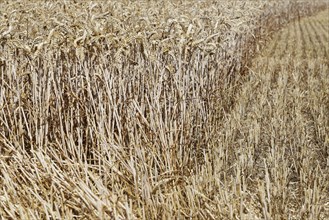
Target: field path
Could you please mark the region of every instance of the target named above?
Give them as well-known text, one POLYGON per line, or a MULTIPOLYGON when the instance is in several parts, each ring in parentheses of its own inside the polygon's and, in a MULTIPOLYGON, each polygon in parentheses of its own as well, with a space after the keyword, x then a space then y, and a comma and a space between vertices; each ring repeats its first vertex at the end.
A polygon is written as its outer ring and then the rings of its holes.
POLYGON ((248 161, 254 160, 254 164, 249 164, 246 166, 253 166, 254 173, 249 174, 250 180, 250 187, 258 194, 251 198, 246 206, 248 210, 255 209, 255 215, 261 218, 276 219, 282 218, 287 219, 329 219, 329 128, 329 10, 320 13, 315 16, 294 21, 276 34, 263 51, 253 62, 247 80, 243 82, 235 106, 228 123, 239 124, 238 131, 240 137, 247 139, 249 152, 248 161))

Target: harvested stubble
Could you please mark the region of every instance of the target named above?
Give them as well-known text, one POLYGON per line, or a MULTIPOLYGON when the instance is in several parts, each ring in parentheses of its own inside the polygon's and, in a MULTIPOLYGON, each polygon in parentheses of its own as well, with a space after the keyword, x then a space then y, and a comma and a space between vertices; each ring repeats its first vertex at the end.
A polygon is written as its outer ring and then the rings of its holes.
MULTIPOLYGON (((0 2, 0 63, 0 122, 1 178, 0 216, 11 219, 75 218, 102 219, 114 218, 118 219, 203 218, 209 219, 226 218, 265 218, 271 215, 286 216, 289 210, 273 209, 268 197, 256 197, 266 191, 246 182, 253 180, 248 174, 264 170, 253 166, 252 149, 257 149, 260 140, 253 143, 254 148, 247 147, 249 138, 239 135, 242 124, 234 116, 235 104, 242 81, 241 73, 245 73, 247 64, 262 45, 268 34, 290 20, 312 13, 325 6, 322 2, 246 1, 207 1, 142 1, 134 2, 126 1, 96 2, 78 1, 47 2, 35 1, 0 2), (263 207, 262 213, 256 212, 263 207)), ((293 211, 299 210, 297 206, 288 208, 293 211)), ((271 167, 273 163, 265 162, 265 166, 271 167)))
MULTIPOLYGON (((249 74, 239 93, 235 108, 230 115, 235 122, 232 126, 239 124, 238 131, 234 138, 238 149, 243 149, 243 153, 239 152, 241 168, 244 168, 245 176, 249 176, 252 181, 247 180, 244 184, 248 192, 256 192, 254 197, 246 207, 254 206, 261 213, 263 218, 272 219, 329 219, 329 144, 328 140, 329 128, 329 65, 328 60, 329 44, 327 40, 328 34, 325 29, 329 24, 329 9, 313 17, 296 20, 275 35, 272 41, 258 58, 254 60, 249 74), (247 142, 238 142, 242 139, 247 142), (255 172, 252 168, 258 167, 255 172)), ((227 127, 228 131, 233 130, 227 127)))

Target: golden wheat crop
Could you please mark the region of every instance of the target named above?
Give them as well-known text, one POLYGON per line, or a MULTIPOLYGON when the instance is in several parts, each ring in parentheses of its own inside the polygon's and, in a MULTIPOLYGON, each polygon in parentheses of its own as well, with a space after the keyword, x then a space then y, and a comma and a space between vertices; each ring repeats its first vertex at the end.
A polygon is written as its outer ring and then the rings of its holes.
POLYGON ((328 43, 328 10, 311 19, 302 18, 328 8, 326 1, 214 1, 210 0, 166 1, 36 1, 0 1, 0 217, 6 219, 272 219, 315 219, 328 217, 328 127, 328 43), (284 26, 290 27, 273 36, 273 33, 284 26))

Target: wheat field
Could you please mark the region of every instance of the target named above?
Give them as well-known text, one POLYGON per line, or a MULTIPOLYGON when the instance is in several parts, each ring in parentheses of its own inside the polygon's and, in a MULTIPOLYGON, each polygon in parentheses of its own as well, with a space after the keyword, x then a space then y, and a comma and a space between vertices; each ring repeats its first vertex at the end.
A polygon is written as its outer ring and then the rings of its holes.
POLYGON ((203 0, 169 1, 157 0, 128 1, 124 0, 106 1, 40 1, 36 0, 0 1, 0 219, 256 219, 329 219, 329 5, 327 1, 287 1, 235 0, 223 1, 203 0))

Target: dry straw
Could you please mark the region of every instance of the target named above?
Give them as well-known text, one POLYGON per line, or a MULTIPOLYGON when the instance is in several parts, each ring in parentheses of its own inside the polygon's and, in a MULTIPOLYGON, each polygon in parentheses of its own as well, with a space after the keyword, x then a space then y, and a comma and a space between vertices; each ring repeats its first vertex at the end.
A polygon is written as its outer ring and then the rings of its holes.
MULTIPOLYGON (((272 33, 287 23, 325 8, 325 2, 297 1, 130 1, 23 1, 0 1, 0 202, 0 216, 6 219, 180 219, 184 218, 203 219, 273 219, 300 217, 306 218, 319 217, 329 208, 321 203, 328 186, 324 167, 315 160, 308 161, 306 157, 312 150, 303 146, 325 147, 321 141, 328 137, 328 120, 322 107, 309 111, 309 119, 298 118, 303 109, 295 110, 297 118, 294 125, 285 117, 286 126, 296 126, 295 133, 284 134, 288 140, 279 140, 276 132, 286 132, 278 121, 286 111, 276 112, 269 106, 265 112, 279 119, 268 117, 255 107, 255 113, 249 113, 250 94, 255 91, 266 94, 271 93, 264 87, 261 75, 248 88, 242 86, 249 72, 247 67, 272 33), (291 192, 279 188, 299 182, 305 187, 291 192), (312 129, 312 136, 305 140, 304 127, 312 129), (307 140, 314 141, 307 146, 307 140), (283 149, 277 146, 290 146, 283 149)), ((315 38, 325 42, 329 36, 325 33, 327 19, 315 24, 325 30, 315 38)), ((255 95, 265 106, 269 101, 269 97, 255 95)), ((282 78, 280 83, 287 84, 290 80, 282 78)), ((329 69, 325 64, 319 74, 329 69)), ((326 93, 321 96, 328 101, 326 93)), ((298 88, 289 92, 298 93, 298 88)))

